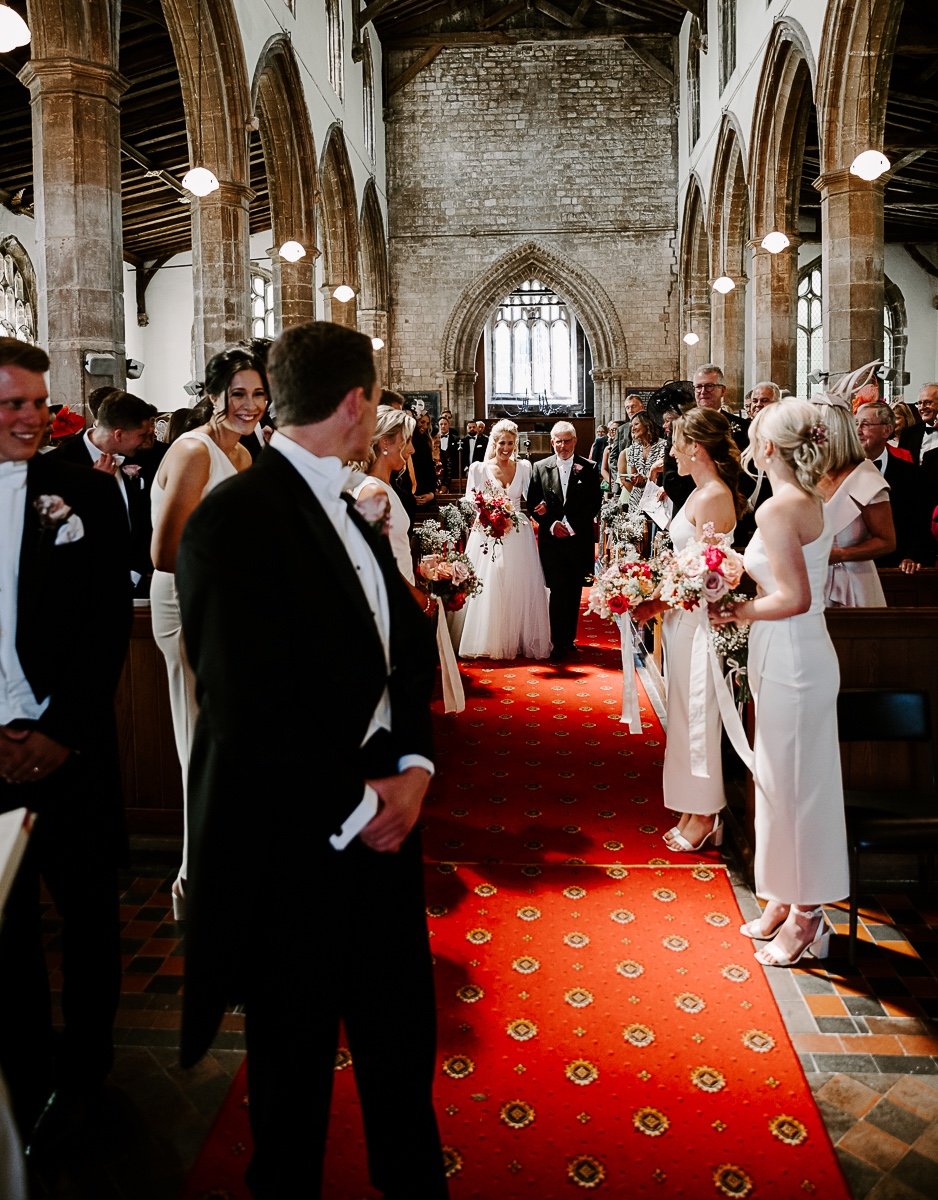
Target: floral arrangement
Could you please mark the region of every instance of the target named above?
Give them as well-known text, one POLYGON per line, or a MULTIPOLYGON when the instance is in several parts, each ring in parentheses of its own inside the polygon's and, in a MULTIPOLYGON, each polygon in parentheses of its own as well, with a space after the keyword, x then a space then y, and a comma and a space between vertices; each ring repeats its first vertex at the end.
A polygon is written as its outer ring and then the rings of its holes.
POLYGON ((420 586, 436 598, 446 611, 459 611, 469 597, 479 594, 484 586, 477 576, 471 562, 466 555, 449 548, 441 552, 426 554, 419 561, 417 570, 420 586))
POLYGON ((461 499, 457 503, 440 506, 439 513, 441 526, 451 535, 451 539, 454 545, 467 535, 476 515, 476 508, 474 503, 465 499, 461 499))
POLYGON ((603 504, 600 511, 600 519, 608 534, 617 546, 642 541, 647 527, 646 516, 639 511, 619 504, 617 500, 610 500, 603 504))
POLYGON ((634 547, 626 546, 620 553, 620 557, 596 576, 590 589, 587 611, 610 621, 627 613, 638 604, 650 598, 655 591, 656 583, 654 566, 640 557, 634 547))
MULTIPOLYGON (((752 697, 748 682, 748 647, 750 626, 745 623, 741 624, 731 623, 710 628, 711 641, 720 660, 724 671, 730 678, 738 705, 744 705, 752 697)), ((746 598, 743 593, 730 593, 733 602, 740 602, 746 598)))
POLYGON ((658 558, 661 576, 659 598, 670 607, 695 608, 701 603, 714 604, 730 598, 730 594, 738 585, 744 572, 742 557, 732 547, 729 534, 715 534, 712 523, 708 522, 703 526, 702 539, 691 539, 680 552, 663 551, 658 558))
MULTIPOLYGON (((501 545, 506 534, 519 526, 519 517, 507 495, 487 487, 483 490, 476 490, 473 494, 473 500, 476 512, 476 517, 483 532, 494 546, 501 545)), ((483 553, 488 553, 488 546, 483 543, 483 553)))

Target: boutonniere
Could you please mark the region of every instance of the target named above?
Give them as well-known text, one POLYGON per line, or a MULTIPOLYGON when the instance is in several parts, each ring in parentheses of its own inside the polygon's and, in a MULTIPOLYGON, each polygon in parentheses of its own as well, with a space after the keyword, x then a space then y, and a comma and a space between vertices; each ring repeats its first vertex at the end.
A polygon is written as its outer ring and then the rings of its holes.
POLYGON ((382 491, 358 499, 355 503, 355 510, 370 527, 379 535, 387 535, 389 530, 391 506, 389 496, 382 491))
POLYGON ((583 465, 580 463, 574 463, 573 470, 573 474, 580 474, 583 469, 583 465))
POLYGON ((134 463, 126 463, 121 466, 121 473, 129 480, 136 480, 141 490, 143 486, 143 480, 141 476, 141 465, 134 463))
POLYGON ((39 516, 40 528, 45 531, 56 530, 55 546, 80 540, 84 534, 84 528, 80 517, 57 495, 40 495, 34 502, 34 506, 39 516))

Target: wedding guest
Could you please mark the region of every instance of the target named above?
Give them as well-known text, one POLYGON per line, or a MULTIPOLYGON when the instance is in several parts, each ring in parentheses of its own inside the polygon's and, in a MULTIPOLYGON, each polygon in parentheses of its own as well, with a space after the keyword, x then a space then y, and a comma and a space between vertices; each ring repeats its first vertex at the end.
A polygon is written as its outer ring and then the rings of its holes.
POLYGON ((608 443, 607 430, 607 426, 601 424, 596 426, 594 439, 588 456, 589 460, 597 465, 601 464, 602 453, 608 443))
POLYGON ((934 552, 930 545, 929 520, 921 485, 921 470, 911 461, 911 455, 890 445, 889 438, 894 429, 893 410, 884 401, 864 405, 857 409, 855 419, 858 436, 867 458, 873 463, 889 485, 888 497, 896 536, 896 549, 877 560, 877 567, 897 567, 905 573, 914 573, 923 565, 932 565, 934 552))
POLYGON ((347 461, 367 454, 379 395, 370 338, 343 326, 318 322, 287 328, 271 349, 268 367, 279 425, 257 465, 213 491, 196 509, 181 540, 178 573, 185 637, 203 697, 192 756, 193 845, 182 1026, 182 1062, 190 1066, 208 1051, 228 1004, 244 1003, 253 1156, 247 1176, 254 1195, 270 1200, 319 1196, 340 1023, 344 1023, 363 1111, 369 1170, 376 1190, 387 1197, 445 1200, 447 1187, 432 1098, 435 1063, 435 1005, 417 821, 433 769, 429 700, 435 669, 431 629, 402 582, 388 544, 342 501, 347 461), (238 655, 247 621, 273 604, 277 610, 256 653, 238 655), (365 804, 375 814, 341 851, 331 840, 352 812, 365 804), (241 753, 255 713, 276 714, 267 742, 241 753), (312 913, 325 934, 299 954, 312 913))
POLYGON ((885 607, 885 595, 873 560, 896 550, 896 535, 889 499, 889 485, 874 464, 868 460, 858 437, 851 404, 841 396, 817 394, 812 399, 816 412, 816 419, 825 425, 827 465, 817 487, 826 505, 826 519, 833 533, 825 595, 827 606, 848 607, 885 607))
POLYGON ((618 456, 617 475, 620 486, 627 495, 630 508, 637 508, 645 485, 649 480, 656 481, 661 477, 666 444, 651 416, 644 412, 631 418, 631 444, 618 456))
MULTIPOLYGON (((391 483, 406 512, 409 523, 413 520, 417 510, 416 494, 416 478, 412 461, 413 449, 412 438, 408 437, 410 450, 405 459, 402 469, 392 474, 391 483)), ((382 389, 379 405, 401 411, 405 408, 405 399, 400 393, 387 389, 382 389)), ((413 413, 408 413, 412 422, 416 422, 413 413)), ((415 425, 411 424, 411 435, 415 425)))
POLYGON ((415 501, 418 509, 429 507, 435 499, 437 480, 431 433, 431 423, 429 415, 424 412, 416 415, 416 426, 412 436, 413 448, 412 462, 415 475, 415 501))
POLYGON ((54 455, 37 455, 48 419, 45 351, 22 341, 0 337, 0 510, 4 527, 0 555, 0 811, 27 806, 39 815, 9 895, 0 937, 0 1062, 22 1136, 33 1143, 42 1133, 33 1129, 48 1100, 42 1124, 46 1127, 80 1107, 89 1115, 113 1060, 113 1024, 119 999, 121 958, 117 869, 126 851, 113 701, 130 633, 129 533, 126 510, 112 478, 54 455), (61 916, 63 1027, 55 1036, 40 920, 41 880, 61 916), (69 636, 54 637, 66 609, 71 623, 69 636))
MULTIPOLYGON (((722 812, 726 805, 721 764, 721 718, 715 689, 716 683, 706 649, 706 613, 700 609, 671 609, 655 598, 638 606, 634 615, 641 623, 662 612, 667 696, 667 736, 663 773, 664 805, 679 815, 676 823, 663 837, 671 851, 691 852, 722 844, 722 812), (707 670, 694 670, 701 661, 707 670)), ((732 534, 746 504, 739 488, 740 457, 725 413, 699 406, 672 423, 672 453, 680 475, 688 477, 694 485, 686 501, 672 519, 670 533, 674 550, 678 554, 691 540, 704 541, 704 526, 710 525, 714 534, 732 534)))
POLYGON ((516 458, 518 427, 511 420, 500 420, 493 426, 484 462, 470 465, 465 498, 471 501, 476 493, 505 499, 512 505, 518 521, 517 528, 508 528, 500 545, 494 545, 477 519, 469 534, 465 551, 483 584, 482 593, 469 599, 454 623, 460 657, 517 658, 544 659, 551 653, 551 642, 547 592, 531 524, 521 509, 531 480, 532 468, 529 460, 516 458))
POLYGON ((895 450, 899 450, 908 456, 908 461, 917 462, 917 457, 909 445, 909 440, 915 429, 921 422, 916 409, 907 403, 901 401, 892 405, 894 425, 893 433, 888 442, 895 450))
POLYGON ((460 447, 462 472, 466 475, 472 462, 483 461, 488 444, 488 438, 485 433, 485 422, 480 420, 469 420, 466 425, 466 435, 463 439, 460 447))
POLYGON ((750 452, 745 456, 770 477, 773 495, 757 510, 757 530, 745 554, 746 570, 759 586, 757 597, 711 616, 715 623, 750 621, 749 672, 756 713, 753 775, 755 784, 755 882, 757 894, 768 902, 760 918, 742 925, 740 933, 757 940, 773 939, 754 954, 766 966, 794 966, 806 954, 826 958, 829 940, 822 904, 839 901, 849 893, 849 874, 836 713, 840 669, 824 618, 825 580, 833 533, 818 487, 826 465, 828 430, 822 420, 835 411, 788 398, 762 411, 753 421, 750 452))
POLYGON ((439 478, 444 490, 448 490, 452 480, 458 476, 458 440, 451 432, 449 418, 442 414, 438 421, 437 432, 433 440, 433 451, 435 459, 440 465, 440 471, 439 478))
POLYGON ((577 438, 575 428, 569 421, 559 421, 551 428, 551 443, 554 453, 534 465, 527 494, 529 511, 538 520, 538 550, 545 580, 549 589, 549 611, 552 661, 563 661, 578 651, 575 643, 583 585, 595 567, 595 541, 594 524, 602 499, 599 476, 594 464, 575 454, 577 438))
POLYGON ((925 454, 938 447, 938 383, 925 383, 920 390, 917 407, 922 424, 916 426, 909 440, 908 447, 914 454, 917 462, 921 463, 925 454))
POLYGON ((250 467, 252 459, 240 440, 252 432, 266 409, 268 394, 266 375, 262 361, 240 346, 217 353, 206 365, 206 399, 193 412, 193 419, 203 422, 177 437, 160 466, 151 491, 152 519, 152 559, 155 567, 150 598, 154 638, 166 661, 175 742, 183 780, 184 818, 184 841, 181 868, 172 888, 174 918, 184 919, 189 835, 187 793, 188 766, 197 710, 195 681, 184 646, 175 576, 176 558, 184 526, 206 494, 223 481, 250 467))

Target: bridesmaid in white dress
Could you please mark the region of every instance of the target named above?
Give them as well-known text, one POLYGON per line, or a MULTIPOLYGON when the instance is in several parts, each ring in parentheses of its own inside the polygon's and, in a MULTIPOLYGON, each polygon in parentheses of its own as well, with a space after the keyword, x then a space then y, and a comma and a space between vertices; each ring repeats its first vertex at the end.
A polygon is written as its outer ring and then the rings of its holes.
POLYGON ((484 461, 470 464, 465 497, 472 499, 474 492, 489 490, 507 495, 520 519, 518 528, 508 530, 501 545, 497 547, 476 522, 469 535, 465 550, 483 584, 482 593, 469 599, 454 627, 460 657, 547 659, 551 649, 547 591, 532 526, 520 509, 531 479, 531 462, 516 459, 517 427, 513 421, 501 420, 492 428, 484 461))
MULTIPOLYGON (((663 773, 664 805, 678 814, 677 824, 663 836, 670 850, 688 852, 722 844, 721 812, 725 807, 721 757, 721 719, 708 641, 706 607, 691 610, 669 609, 663 602, 653 599, 637 607, 633 618, 641 622, 664 611, 663 632, 667 694, 667 735, 663 773), (692 681, 700 675, 698 664, 704 666, 703 687, 696 689, 692 681)), ((672 452, 681 476, 691 475, 696 487, 669 525, 674 551, 680 551, 692 539, 702 539, 704 525, 711 522, 715 533, 732 534, 745 502, 738 489, 740 461, 728 419, 719 411, 697 408, 672 423, 672 452)))
POLYGON ((828 428, 827 443, 828 467, 819 484, 833 534, 833 539, 825 587, 825 598, 828 606, 857 607, 883 607, 886 602, 881 582, 873 560, 895 550, 896 538, 888 484, 875 464, 868 460, 855 428, 855 417, 844 399, 835 396, 818 403, 818 397, 812 398, 818 417, 828 428))
POLYGON ((740 927, 746 937, 772 940, 755 954, 765 966, 792 966, 806 953, 826 957, 829 938, 821 905, 841 900, 849 891, 849 874, 836 712, 840 667, 824 619, 824 585, 833 535, 817 486, 826 466, 828 430, 811 404, 792 398, 768 406, 757 415, 750 428, 750 448, 745 457, 767 473, 773 496, 756 511, 757 530, 745 554, 746 569, 759 586, 757 598, 738 605, 730 615, 714 615, 713 621, 750 621, 749 676, 757 709, 753 769, 756 791, 755 836, 755 881, 757 894, 768 901, 761 917, 740 927))
POLYGON ((182 772, 184 811, 184 842, 181 868, 172 889, 174 917, 180 921, 184 916, 188 845, 188 827, 186 791, 189 756, 198 710, 195 695, 195 680, 184 649, 174 571, 184 525, 203 497, 219 483, 252 465, 249 452, 239 443, 242 436, 253 433, 268 404, 268 388, 264 365, 258 357, 245 348, 235 347, 213 357, 206 366, 206 399, 193 412, 194 416, 204 406, 205 423, 177 437, 164 457, 151 488, 152 541, 151 554, 155 569, 151 585, 150 602, 154 638, 167 663, 170 705, 177 752, 182 772))

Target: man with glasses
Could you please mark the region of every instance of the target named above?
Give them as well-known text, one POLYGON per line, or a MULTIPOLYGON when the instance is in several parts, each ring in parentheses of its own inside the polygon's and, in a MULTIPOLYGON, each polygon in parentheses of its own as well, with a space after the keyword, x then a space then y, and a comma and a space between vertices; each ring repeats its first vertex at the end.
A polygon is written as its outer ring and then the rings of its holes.
POLYGON ((894 416, 888 404, 881 401, 862 405, 855 415, 857 433, 867 458, 877 466, 890 486, 889 496, 896 534, 896 548, 894 553, 877 558, 877 567, 898 567, 909 574, 917 570, 921 564, 932 565, 935 555, 928 530, 927 511, 922 493, 918 467, 902 458, 888 443, 895 429, 894 416))
MULTIPOLYGON (((693 377, 694 396, 697 407, 723 412, 730 424, 732 436, 741 454, 748 444, 745 421, 722 406, 726 391, 722 368, 714 364, 708 364, 698 368, 693 377)), ((694 486, 692 477, 678 475, 676 463, 671 451, 672 440, 669 435, 666 447, 662 480, 663 489, 672 501, 675 512, 682 507, 694 486)), ((745 474, 741 479, 742 491, 751 490, 751 482, 745 474)))
POLYGON ((910 448, 920 464, 925 454, 938 448, 938 388, 938 383, 925 383, 920 390, 917 406, 923 424, 915 427, 914 433, 922 438, 919 446, 911 445, 910 448))

